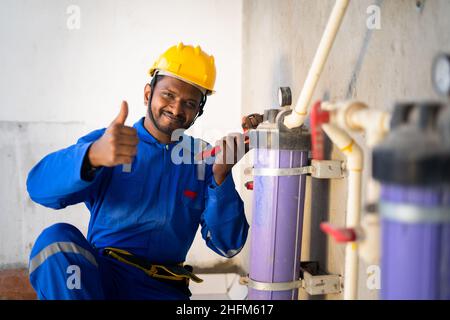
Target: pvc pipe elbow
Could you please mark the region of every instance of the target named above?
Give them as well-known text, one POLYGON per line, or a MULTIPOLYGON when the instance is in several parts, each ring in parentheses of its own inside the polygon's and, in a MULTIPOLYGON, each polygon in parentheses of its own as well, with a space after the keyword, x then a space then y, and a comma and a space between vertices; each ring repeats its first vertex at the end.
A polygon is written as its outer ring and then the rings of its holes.
POLYGON ((330 124, 323 124, 322 127, 325 132, 331 140, 344 154, 347 158, 347 168, 350 170, 361 171, 363 167, 363 154, 362 150, 356 142, 352 139, 348 133, 334 125, 330 124))
POLYGON ((345 131, 332 124, 324 124, 323 123, 322 128, 334 144, 341 150, 343 150, 351 144, 353 140, 352 139, 345 131))
POLYGON ((300 126, 303 125, 304 122, 306 118, 306 114, 300 114, 293 110, 292 114, 289 115, 285 117, 284 121, 284 125, 289 129, 292 129, 300 126))

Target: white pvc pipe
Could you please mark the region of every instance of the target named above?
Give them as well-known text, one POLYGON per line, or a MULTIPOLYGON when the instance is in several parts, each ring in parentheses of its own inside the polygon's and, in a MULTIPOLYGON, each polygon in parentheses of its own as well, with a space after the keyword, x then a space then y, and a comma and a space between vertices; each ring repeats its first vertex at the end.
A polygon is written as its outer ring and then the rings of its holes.
POLYGON ((303 88, 291 115, 285 117, 284 124, 287 127, 291 129, 302 125, 307 115, 308 107, 317 84, 336 37, 346 12, 350 0, 336 0, 336 2, 329 19, 318 48, 304 84, 303 88))
MULTIPOLYGON (((352 138, 343 130, 332 124, 323 124, 322 128, 334 144, 343 152, 347 159, 347 169, 349 173, 348 178, 348 194, 346 220, 346 228, 355 228, 359 227, 361 214, 361 196, 363 161, 363 155, 362 150, 352 138)), ((344 300, 357 300, 358 274, 359 260, 357 246, 357 242, 351 242, 346 244, 345 259, 344 282, 344 300)))
MULTIPOLYGON (((357 242, 351 242, 346 244, 345 253, 345 262, 344 285, 344 300, 353 300, 357 299, 357 293, 359 269, 359 260, 357 242)), ((357 228, 360 224, 361 190, 362 171, 349 170, 348 183, 348 193, 346 223, 346 228, 357 228)))

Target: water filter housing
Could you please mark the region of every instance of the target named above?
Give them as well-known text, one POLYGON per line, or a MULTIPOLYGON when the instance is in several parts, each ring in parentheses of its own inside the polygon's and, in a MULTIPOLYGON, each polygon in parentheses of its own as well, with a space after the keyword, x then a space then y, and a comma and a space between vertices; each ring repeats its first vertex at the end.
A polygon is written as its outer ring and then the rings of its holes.
POLYGON ((272 109, 265 112, 264 121, 257 129, 250 132, 251 147, 254 148, 254 173, 259 169, 271 169, 273 174, 265 175, 254 174, 253 218, 250 231, 251 235, 250 266, 249 278, 253 281, 268 286, 263 291, 250 286, 248 299, 253 300, 296 300, 298 296, 298 289, 269 290, 277 285, 298 281, 300 276, 300 267, 301 245, 306 175, 283 175, 279 169, 299 168, 308 164, 308 156, 310 149, 310 132, 305 126, 290 130, 284 127, 283 118, 292 111, 272 109))
POLYGON ((449 107, 438 103, 426 102, 401 104, 396 106, 393 114, 390 135, 373 151, 373 177, 381 182, 380 212, 382 221, 381 290, 381 299, 450 299, 450 144, 447 135, 450 131, 449 107))

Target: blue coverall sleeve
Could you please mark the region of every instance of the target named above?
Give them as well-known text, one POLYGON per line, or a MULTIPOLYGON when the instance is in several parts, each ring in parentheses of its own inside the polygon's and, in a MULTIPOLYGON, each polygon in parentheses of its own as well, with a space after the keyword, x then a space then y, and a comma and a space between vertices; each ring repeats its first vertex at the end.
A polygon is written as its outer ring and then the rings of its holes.
POLYGON ((246 241, 248 233, 249 226, 246 219, 243 202, 236 190, 231 171, 219 187, 215 181, 211 171, 210 170, 207 179, 208 183, 205 208, 201 220, 201 231, 203 238, 206 242, 207 246, 217 253, 225 257, 230 258, 240 252, 246 241))
POLYGON ((96 181, 101 174, 102 168, 97 171, 94 178, 90 181, 83 180, 81 172, 83 161, 87 151, 92 143, 102 136, 104 129, 100 129, 93 132, 79 139, 77 143, 64 149, 51 153, 45 157, 33 167, 28 176, 27 181, 27 189, 31 199, 41 205, 55 209, 60 209, 70 205, 90 200, 89 199, 89 189, 96 181))

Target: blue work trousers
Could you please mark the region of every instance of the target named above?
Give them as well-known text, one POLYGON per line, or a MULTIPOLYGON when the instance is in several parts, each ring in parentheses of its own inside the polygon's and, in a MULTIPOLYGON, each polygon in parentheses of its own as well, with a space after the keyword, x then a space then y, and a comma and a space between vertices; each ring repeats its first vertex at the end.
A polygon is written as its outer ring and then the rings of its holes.
POLYGON ((124 299, 141 300, 188 300, 190 295, 188 288, 183 288, 166 282, 162 282, 151 277, 141 270, 101 254, 102 250, 94 248, 77 228, 69 224, 63 223, 58 223, 44 230, 37 239, 31 253, 29 267, 31 284, 37 293, 39 299, 63 300, 72 299, 92 299, 96 300, 111 299, 120 300, 124 299))

